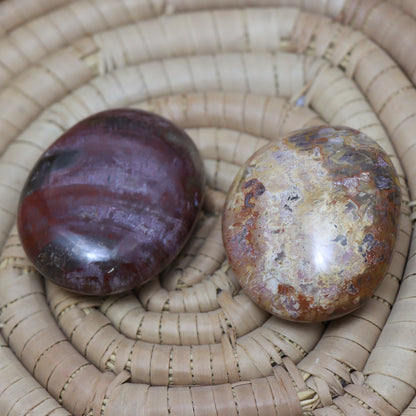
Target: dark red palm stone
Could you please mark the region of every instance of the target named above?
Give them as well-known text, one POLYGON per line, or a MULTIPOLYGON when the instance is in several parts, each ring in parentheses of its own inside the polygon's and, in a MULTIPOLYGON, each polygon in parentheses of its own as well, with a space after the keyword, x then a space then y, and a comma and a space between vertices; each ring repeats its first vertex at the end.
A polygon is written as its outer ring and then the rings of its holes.
POLYGON ((70 290, 86 294, 103 295, 129 290, 148 281, 164 269, 176 257, 191 234, 202 202, 204 182, 203 164, 197 149, 185 132, 160 116, 142 111, 129 109, 115 109, 96 114, 80 122, 64 134, 46 150, 31 172, 21 194, 18 211, 18 229, 24 249, 35 266, 46 278, 70 290))

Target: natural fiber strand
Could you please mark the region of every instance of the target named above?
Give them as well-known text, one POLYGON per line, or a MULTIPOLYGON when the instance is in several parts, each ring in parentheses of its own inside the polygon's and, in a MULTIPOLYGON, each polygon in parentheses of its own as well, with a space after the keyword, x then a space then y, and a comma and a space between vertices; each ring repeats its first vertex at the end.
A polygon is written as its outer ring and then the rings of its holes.
MULTIPOLYGON (((414 172, 414 57, 411 52, 416 28, 410 1, 263 1, 266 8, 221 10, 216 2, 173 1, 168 4, 140 1, 134 7, 125 2, 39 2, 39 6, 24 10, 24 0, 4 0, 8 23, 2 29, 0 79, 4 88, 0 91, 1 125, 4 141, 0 170, 1 232, 4 246, 0 270, 0 317, 5 342, 0 353, 12 350, 20 363, 14 364, 10 353, 0 377, 5 393, 0 398, 0 410, 12 415, 46 410, 51 414, 66 414, 59 402, 71 413, 117 414, 298 414, 302 411, 320 414, 414 414, 412 400, 415 395, 413 306, 414 244, 407 250, 412 236, 408 200, 415 197, 414 172), (136 293, 104 299, 78 297, 47 284, 46 294, 41 280, 23 256, 15 231, 6 239, 14 220, 18 195, 28 171, 43 149, 62 132, 84 116, 115 105, 137 106, 159 112, 187 127, 203 153, 212 199, 206 203, 206 217, 215 220, 235 170, 263 142, 300 126, 325 122, 351 125, 374 137, 390 154, 401 178, 404 200, 400 222, 400 231, 389 272, 373 297, 361 310, 328 325, 324 333, 322 326, 299 326, 268 319, 241 295, 218 242, 218 232, 202 232, 169 273, 136 293), (18 389, 9 376, 13 371, 25 380, 18 389), (58 18, 68 24, 57 33, 52 25, 58 18), (36 39, 28 36, 42 28, 46 31, 36 39), (39 403, 27 393, 39 390, 39 403), (276 53, 280 50, 296 52, 300 55, 276 53), (128 377, 148 384, 127 382, 128 377), (34 375, 33 381, 22 364, 34 375)), ((226 0, 220 7, 241 7, 240 2, 226 0)))

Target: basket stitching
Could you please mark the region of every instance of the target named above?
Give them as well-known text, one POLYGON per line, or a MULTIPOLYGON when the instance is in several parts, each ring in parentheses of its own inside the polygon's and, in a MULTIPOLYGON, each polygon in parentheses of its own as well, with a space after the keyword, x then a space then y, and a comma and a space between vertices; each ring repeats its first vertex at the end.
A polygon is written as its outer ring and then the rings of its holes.
POLYGON ((381 114, 390 103, 391 101, 401 94, 411 91, 414 91, 414 89, 411 84, 406 86, 401 88, 395 91, 389 96, 386 99, 380 108, 376 113, 380 116, 381 114))
POLYGON ((62 388, 59 394, 58 399, 58 403, 62 404, 63 402, 63 395, 68 387, 69 385, 78 373, 87 367, 91 366, 91 364, 89 363, 85 363, 75 370, 68 378, 66 382, 62 388))

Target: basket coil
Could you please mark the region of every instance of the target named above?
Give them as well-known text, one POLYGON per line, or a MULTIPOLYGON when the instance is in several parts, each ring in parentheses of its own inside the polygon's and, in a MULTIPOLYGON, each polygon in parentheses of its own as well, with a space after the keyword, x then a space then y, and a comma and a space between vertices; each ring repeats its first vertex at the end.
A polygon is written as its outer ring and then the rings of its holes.
POLYGON ((416 415, 416 260, 412 229, 416 192, 416 3, 412 0, 164 0, 47 0, 4 0, 0 2, 0 245, 0 415, 85 415, 125 416, 175 415, 194 416, 309 415, 324 416, 416 415), (293 130, 322 123, 351 126, 373 138, 388 152, 400 177, 403 198, 398 237, 389 270, 373 297, 361 309, 331 323, 298 324, 271 317, 252 303, 241 290, 226 259, 221 237, 221 211, 225 195, 240 165, 259 147, 293 130), (186 129, 201 151, 207 174, 207 190, 203 211, 192 238, 169 270, 136 291, 105 297, 80 296, 63 290, 41 278, 24 255, 14 224, 18 197, 28 173, 45 148, 72 125, 88 115, 113 107, 135 107, 159 113, 186 129))

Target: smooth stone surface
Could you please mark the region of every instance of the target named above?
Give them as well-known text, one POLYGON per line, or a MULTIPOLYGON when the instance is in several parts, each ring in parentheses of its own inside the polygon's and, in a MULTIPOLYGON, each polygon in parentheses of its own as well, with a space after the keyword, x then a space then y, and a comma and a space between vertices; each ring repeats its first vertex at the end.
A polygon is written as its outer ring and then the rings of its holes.
POLYGON ((177 255, 192 232, 202 201, 204 182, 204 170, 202 160, 194 144, 184 131, 162 117, 139 110, 117 109, 93 115, 74 126, 49 147, 32 170, 22 192, 18 212, 18 228, 23 246, 28 256, 43 275, 59 285, 76 292, 99 295, 114 293, 131 289, 149 280, 165 268, 177 255))
POLYGON ((360 132, 344 127, 319 126, 297 131, 286 137, 271 143, 254 154, 240 170, 230 189, 223 213, 223 238, 229 261, 243 289, 258 305, 273 314, 286 319, 298 321, 323 321, 339 317, 356 309, 371 296, 388 268, 397 234, 401 198, 398 178, 390 159, 376 143, 360 132))

